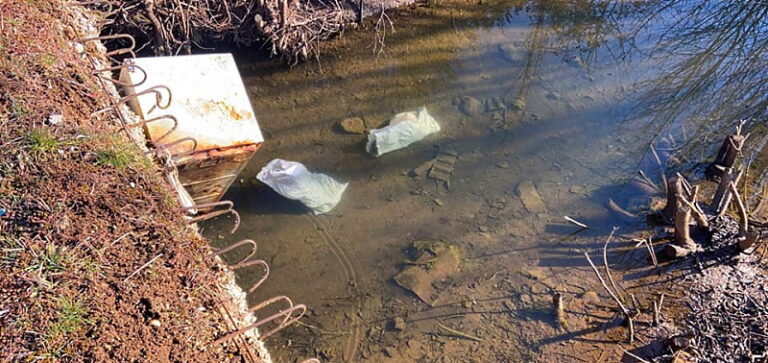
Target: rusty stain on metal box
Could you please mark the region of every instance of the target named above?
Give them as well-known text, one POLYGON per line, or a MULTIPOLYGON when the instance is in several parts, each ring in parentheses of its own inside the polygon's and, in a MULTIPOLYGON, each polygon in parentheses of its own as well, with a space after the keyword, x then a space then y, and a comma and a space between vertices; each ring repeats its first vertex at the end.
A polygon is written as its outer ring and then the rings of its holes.
MULTIPOLYGON (((142 94, 130 103, 131 108, 146 120, 171 114, 179 123, 174 127, 173 119, 165 119, 145 124, 145 132, 149 139, 156 143, 167 143, 188 138, 193 138, 197 142, 180 142, 170 148, 171 153, 177 155, 180 182, 198 205, 218 201, 263 142, 263 138, 233 57, 229 54, 209 54, 188 56, 137 58, 131 61, 146 71, 147 80, 138 87, 125 87, 126 94, 137 94, 160 84, 171 88, 172 96, 169 108, 162 108, 157 105, 166 103, 168 94, 142 94), (165 97, 159 103, 157 97, 165 97)), ((120 79, 132 83, 140 80, 141 73, 123 69, 120 79)))

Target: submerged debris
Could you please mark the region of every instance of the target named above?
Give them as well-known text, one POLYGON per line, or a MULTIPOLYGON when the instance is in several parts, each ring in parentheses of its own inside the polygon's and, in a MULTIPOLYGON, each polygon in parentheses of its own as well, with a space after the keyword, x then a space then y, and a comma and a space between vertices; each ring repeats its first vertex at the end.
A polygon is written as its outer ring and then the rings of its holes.
POLYGON ((517 190, 519 196, 525 208, 531 213, 540 213, 546 211, 546 207, 540 195, 531 181, 526 180, 519 184, 517 190))
POLYGON ((416 111, 404 112, 397 114, 391 119, 388 126, 382 128, 370 130, 365 148, 367 152, 377 157, 389 152, 401 149, 428 136, 441 130, 439 123, 430 115, 425 107, 422 107, 416 111))
POLYGON ((340 183, 327 175, 309 172, 305 166, 300 163, 278 159, 273 159, 257 175, 258 180, 268 185, 279 194, 287 198, 300 201, 316 214, 327 213, 339 203, 348 183, 340 183))
POLYGON ((397 284, 411 291, 415 294, 423 301, 431 306, 435 304, 437 292, 434 283, 444 279, 450 276, 458 271, 460 263, 460 255, 457 246, 439 241, 415 241, 412 245, 412 249, 418 257, 414 260, 406 260, 405 266, 401 272, 394 276, 394 279, 397 284))
POLYGON ((365 122, 362 118, 358 117, 349 117, 351 118, 346 118, 340 121, 338 125, 344 131, 348 133, 355 134, 364 134, 366 131, 366 126, 365 122))
POLYGON ((458 158, 458 153, 451 150, 441 150, 433 161, 432 166, 429 173, 429 177, 443 183, 446 188, 450 187, 450 178, 454 171, 454 167, 455 163, 458 158))
POLYGON ((485 107, 482 101, 476 98, 469 96, 458 96, 454 101, 458 108, 461 112, 468 116, 476 116, 481 115, 485 111, 485 107))

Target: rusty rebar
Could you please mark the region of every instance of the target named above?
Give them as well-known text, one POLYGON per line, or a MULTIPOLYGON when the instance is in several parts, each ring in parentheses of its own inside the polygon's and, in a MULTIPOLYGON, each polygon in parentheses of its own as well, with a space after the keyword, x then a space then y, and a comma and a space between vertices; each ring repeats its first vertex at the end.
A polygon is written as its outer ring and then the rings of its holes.
POLYGON ((118 66, 114 66, 93 70, 92 73, 101 79, 123 87, 136 87, 142 85, 147 79, 147 74, 145 70, 141 67, 137 65, 133 64, 129 62, 126 62, 118 66), (130 82, 103 76, 101 73, 106 72, 112 72, 118 70, 127 69, 134 70, 140 70, 142 74, 142 79, 134 84, 130 82))
POLYGON ((254 284, 248 290, 249 293, 255 291, 259 286, 265 282, 269 275, 270 271, 268 264, 263 260, 256 260, 252 261, 244 262, 231 266, 230 269, 234 270, 256 265, 261 265, 264 269, 264 275, 254 284))
POLYGON ((257 251, 258 247, 256 242, 250 239, 244 239, 209 254, 209 256, 220 256, 237 248, 246 244, 252 246, 250 253, 246 256, 242 258, 237 262, 231 265, 235 269, 238 267, 235 267, 245 262, 255 255, 257 251))
MULTIPOLYGON (((166 137, 172 133, 177 129, 179 124, 178 119, 174 116, 170 114, 164 115, 144 120, 126 125, 130 128, 132 128, 144 125, 161 120, 165 119, 169 119, 173 122, 173 126, 165 133, 161 136, 156 139, 160 140, 166 137)), ((190 137, 194 142, 197 146, 197 142, 195 139, 190 137)))
POLYGON ((299 320, 305 313, 307 309, 305 305, 301 304, 293 306, 291 300, 284 296, 279 296, 265 301, 249 309, 248 312, 254 312, 263 308, 277 301, 284 300, 288 301, 291 306, 287 309, 276 313, 240 329, 234 332, 228 334, 214 341, 213 344, 218 344, 223 343, 248 331, 270 322, 283 316, 283 320, 276 327, 264 334, 259 334, 259 339, 263 340, 299 320), (298 311, 300 310, 299 314, 294 317, 294 312, 298 311))
POLYGON ((173 98, 172 93, 169 87, 165 85, 155 85, 139 92, 123 97, 116 102, 114 106, 119 106, 125 104, 131 100, 139 97, 145 95, 153 93, 155 94, 155 106, 161 109, 167 109, 170 105, 173 98), (168 96, 167 101, 165 105, 162 104, 163 97, 162 93, 158 90, 163 89, 167 92, 168 96))
POLYGON ((212 203, 198 204, 192 207, 184 207, 182 208, 185 212, 194 211, 207 208, 215 208, 221 206, 226 206, 226 209, 209 212, 195 217, 188 217, 187 224, 191 224, 210 219, 225 214, 233 214, 235 218, 235 224, 230 233, 234 233, 239 228, 241 219, 239 213, 233 209, 233 202, 226 200, 212 203))
POLYGON ((136 44, 135 38, 128 34, 115 34, 111 35, 101 36, 80 39, 75 41, 81 43, 85 43, 89 41, 99 41, 119 39, 129 39, 130 45, 126 47, 106 52, 106 56, 110 57, 112 56, 124 54, 130 54, 132 58, 136 58, 136 55, 134 51, 136 44))
POLYGON ((152 148, 144 153, 147 155, 154 153, 159 156, 160 152, 168 150, 172 147, 181 144, 185 142, 191 142, 193 147, 189 150, 175 154, 167 153, 174 158, 184 156, 194 153, 197 148, 198 143, 196 139, 192 137, 184 137, 175 140, 171 142, 163 144, 157 144, 153 143, 152 148))

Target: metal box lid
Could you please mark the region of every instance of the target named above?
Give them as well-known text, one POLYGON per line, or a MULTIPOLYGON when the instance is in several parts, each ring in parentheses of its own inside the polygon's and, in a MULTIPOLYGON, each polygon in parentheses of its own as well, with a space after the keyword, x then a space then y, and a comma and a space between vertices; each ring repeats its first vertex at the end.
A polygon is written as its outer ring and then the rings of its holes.
MULTIPOLYGON (((131 106, 145 121, 166 115, 172 115, 178 120, 178 124, 172 132, 168 133, 174 126, 172 119, 163 119, 146 124, 146 132, 152 141, 165 143, 191 137, 197 141, 195 151, 229 148, 263 143, 263 137, 234 60, 231 54, 207 54, 186 56, 138 58, 130 60, 143 71, 129 67, 124 68, 120 76, 121 81, 130 84, 140 83, 146 72, 146 81, 134 87, 124 87, 127 95, 141 94, 131 102, 131 106), (168 102, 168 88, 173 93, 168 107, 163 108, 168 102)), ((172 147, 173 152, 191 152, 192 142, 185 142, 172 147)))

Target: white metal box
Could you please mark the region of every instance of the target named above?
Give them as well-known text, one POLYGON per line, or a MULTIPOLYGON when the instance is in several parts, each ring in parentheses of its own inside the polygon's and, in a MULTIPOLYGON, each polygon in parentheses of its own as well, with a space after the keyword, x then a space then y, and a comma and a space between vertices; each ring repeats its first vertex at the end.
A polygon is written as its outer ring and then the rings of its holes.
POLYGON ((144 120, 149 120, 171 114, 177 121, 167 118, 147 123, 144 127, 145 134, 154 143, 166 144, 175 141, 181 141, 168 149, 177 156, 180 182, 198 205, 218 201, 263 142, 263 137, 235 63, 231 54, 208 54, 187 56, 138 58, 130 60, 136 67, 125 67, 119 78, 127 84, 138 84, 146 76, 146 81, 134 87, 124 87, 126 95, 139 95, 129 102, 130 107, 144 120), (170 99, 167 90, 171 92, 170 99))

